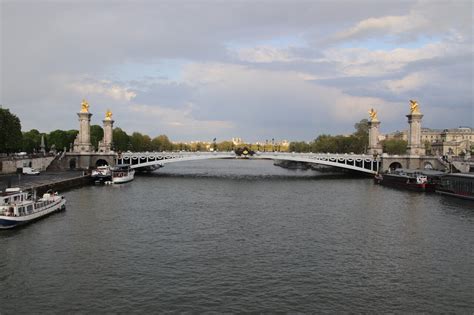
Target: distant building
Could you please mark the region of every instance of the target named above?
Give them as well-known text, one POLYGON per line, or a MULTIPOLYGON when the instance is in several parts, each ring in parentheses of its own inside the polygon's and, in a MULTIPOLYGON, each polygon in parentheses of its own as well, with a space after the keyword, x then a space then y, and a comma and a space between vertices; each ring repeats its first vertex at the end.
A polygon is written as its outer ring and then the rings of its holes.
MULTIPOLYGON (((438 129, 422 128, 421 133, 421 142, 425 144, 428 151, 427 153, 438 155, 457 155, 464 154, 471 151, 474 144, 474 129, 467 127, 458 127, 460 128, 444 129, 438 129)), ((408 130, 403 131, 396 131, 385 135, 385 139, 408 140, 408 130)))
POLYGON ((439 155, 459 155, 469 153, 471 152, 474 145, 474 130, 469 127, 461 127, 457 128, 449 129, 444 129, 440 134, 439 138, 435 141, 431 143, 431 149, 432 153, 439 155))
POLYGON ((232 138, 232 142, 234 146, 238 146, 242 144, 243 142, 241 138, 239 137, 234 137, 236 138, 232 138))

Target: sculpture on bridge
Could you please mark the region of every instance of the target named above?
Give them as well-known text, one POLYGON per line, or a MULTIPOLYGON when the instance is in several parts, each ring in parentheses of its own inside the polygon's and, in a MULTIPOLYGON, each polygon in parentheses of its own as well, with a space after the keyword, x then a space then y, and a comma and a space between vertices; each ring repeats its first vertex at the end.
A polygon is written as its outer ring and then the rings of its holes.
POLYGON ((419 107, 419 106, 416 100, 410 100, 410 104, 411 102, 410 108, 411 114, 420 114, 419 107))
POLYGON ((81 112, 85 112, 85 113, 89 112, 89 105, 88 103, 84 98, 81 104, 81 112))
POLYGON ((105 116, 105 120, 111 120, 112 118, 112 112, 108 109, 106 112, 105 116))
POLYGON ((370 117, 370 121, 378 121, 377 117, 377 113, 372 107, 371 110, 368 112, 370 117))

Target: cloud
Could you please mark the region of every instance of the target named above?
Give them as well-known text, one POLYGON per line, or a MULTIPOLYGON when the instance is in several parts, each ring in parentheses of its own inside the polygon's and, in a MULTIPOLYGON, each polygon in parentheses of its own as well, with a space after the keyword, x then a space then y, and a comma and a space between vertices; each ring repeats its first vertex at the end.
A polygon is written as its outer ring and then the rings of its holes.
POLYGON ((117 101, 130 101, 138 95, 135 92, 106 80, 102 80, 97 82, 73 82, 67 84, 67 88, 77 93, 85 96, 102 95, 113 99, 117 101))
POLYGON ((334 39, 339 41, 344 40, 363 37, 373 35, 380 33, 400 34, 411 30, 419 28, 427 23, 426 19, 423 17, 415 17, 412 15, 400 16, 386 16, 378 18, 370 18, 359 22, 354 26, 346 30, 340 32, 335 35, 334 39))
POLYGON ((378 36, 386 39, 388 35, 399 41, 406 41, 415 40, 422 36, 464 36, 472 39, 472 33, 469 28, 473 21, 472 14, 472 2, 466 1, 447 0, 443 1, 431 1, 423 0, 417 2, 406 14, 400 15, 388 15, 376 17, 370 17, 360 21, 351 27, 338 32, 330 37, 333 42, 339 42, 347 40, 355 40, 378 36))
MULTIPOLYGON (((229 121, 209 120, 200 120, 195 118, 193 114, 195 107, 193 104, 186 104, 185 108, 178 110, 169 108, 165 106, 156 105, 134 104, 130 107, 131 112, 137 114, 139 121, 154 121, 154 126, 158 126, 161 131, 165 130, 172 133, 176 137, 182 137, 194 133, 200 140, 205 140, 215 136, 221 134, 234 127, 233 123, 229 121)), ((147 127, 140 123, 134 125, 135 130, 144 130, 155 136, 161 132, 154 127, 147 127)))
MULTIPOLYGON (((87 97, 93 113, 103 113, 108 108, 113 109, 116 125, 126 130, 148 132, 152 135, 164 133, 177 140, 240 136, 249 139, 282 138, 310 140, 319 133, 347 133, 352 131, 353 123, 367 116, 367 108, 376 107, 383 122, 382 129, 402 129, 406 123, 404 115, 409 97, 419 99, 427 123, 440 128, 472 123, 473 50, 472 45, 472 2, 466 1, 296 1, 273 1, 270 11, 267 2, 234 2, 208 1, 202 2, 140 1, 136 2, 112 1, 60 2, 2 1, 0 5, 0 103, 20 116, 25 130, 36 128, 42 130, 77 128, 76 113, 83 97, 87 97), (455 116, 445 117, 450 108, 455 116)), ((95 114, 92 119, 99 122, 103 115, 95 114)))
POLYGON ((239 50, 237 54, 239 59, 243 61, 254 62, 259 63, 282 62, 286 62, 295 61, 288 50, 280 49, 274 47, 266 46, 257 46, 259 47, 247 48, 243 48, 239 50))
POLYGON ((394 93, 399 93, 416 90, 425 85, 430 81, 430 77, 433 78, 427 73, 416 72, 408 75, 400 79, 396 80, 386 80, 382 82, 384 86, 394 93))

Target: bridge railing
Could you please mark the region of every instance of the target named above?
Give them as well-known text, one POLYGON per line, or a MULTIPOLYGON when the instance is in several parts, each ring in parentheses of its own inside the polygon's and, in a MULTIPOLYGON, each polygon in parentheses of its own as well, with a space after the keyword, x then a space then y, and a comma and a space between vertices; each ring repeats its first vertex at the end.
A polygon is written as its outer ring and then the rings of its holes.
MULTIPOLYGON (((277 152, 261 152, 261 150, 248 158, 262 159, 283 160, 321 164, 374 174, 378 172, 381 163, 372 155, 350 154, 311 153, 277 152)), ((232 151, 198 152, 192 152, 185 151, 181 152, 126 152, 118 156, 117 163, 125 163, 132 164, 133 168, 146 167, 156 165, 162 165, 173 162, 209 159, 232 158, 239 157, 236 153, 232 151)))

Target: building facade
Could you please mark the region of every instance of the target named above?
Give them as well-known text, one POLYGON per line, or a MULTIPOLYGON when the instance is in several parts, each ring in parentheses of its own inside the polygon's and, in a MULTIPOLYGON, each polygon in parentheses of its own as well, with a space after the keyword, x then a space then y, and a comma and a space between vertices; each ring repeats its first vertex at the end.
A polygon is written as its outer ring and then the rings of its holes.
MULTIPOLYGON (((442 129, 421 128, 421 141, 427 150, 426 154, 439 155, 462 155, 472 151, 474 144, 474 129, 469 127, 458 127, 460 128, 442 129)), ((389 134, 385 135, 385 139, 394 139, 407 141, 408 137, 408 130, 396 131, 389 134)))

